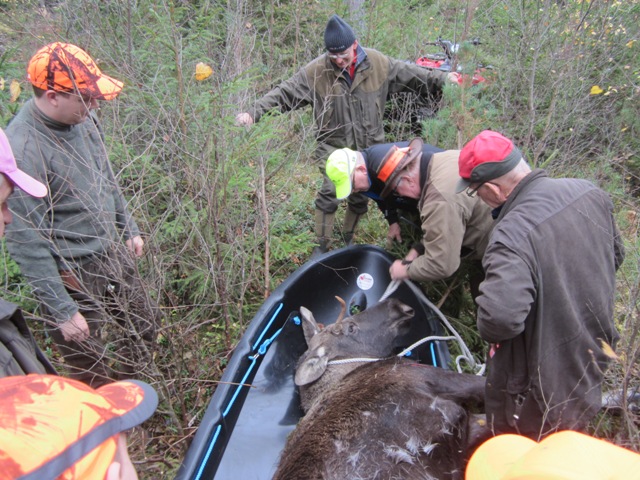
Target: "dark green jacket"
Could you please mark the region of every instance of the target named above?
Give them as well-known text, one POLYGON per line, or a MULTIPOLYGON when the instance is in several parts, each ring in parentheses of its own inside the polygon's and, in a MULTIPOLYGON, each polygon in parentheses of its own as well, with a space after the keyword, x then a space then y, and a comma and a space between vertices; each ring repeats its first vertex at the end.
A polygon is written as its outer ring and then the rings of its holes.
POLYGON ((0 378, 15 375, 24 375, 32 373, 45 373, 54 374, 55 370, 47 359, 37 346, 35 341, 20 311, 17 306, 0 298, 0 378))
POLYGON ((354 80, 350 82, 339 68, 334 65, 325 53, 302 68, 293 76, 263 96, 249 112, 256 122, 269 110, 276 109, 282 113, 312 105, 317 132, 318 147, 316 153, 318 159, 325 160, 332 150, 345 147, 360 150, 385 141, 383 123, 385 107, 389 94, 404 91, 415 91, 426 97, 435 95, 445 81, 446 73, 423 68, 413 64, 393 59, 375 50, 358 48, 358 63, 354 80))

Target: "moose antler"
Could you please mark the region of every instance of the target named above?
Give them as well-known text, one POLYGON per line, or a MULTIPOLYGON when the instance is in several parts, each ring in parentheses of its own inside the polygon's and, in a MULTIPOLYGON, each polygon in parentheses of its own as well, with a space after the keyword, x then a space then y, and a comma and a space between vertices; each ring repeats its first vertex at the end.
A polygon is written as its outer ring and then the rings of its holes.
POLYGON ((346 303, 341 297, 337 296, 334 297, 340 302, 341 306, 342 305, 340 313, 336 321, 336 323, 338 323, 343 320, 344 316, 346 312, 346 303))

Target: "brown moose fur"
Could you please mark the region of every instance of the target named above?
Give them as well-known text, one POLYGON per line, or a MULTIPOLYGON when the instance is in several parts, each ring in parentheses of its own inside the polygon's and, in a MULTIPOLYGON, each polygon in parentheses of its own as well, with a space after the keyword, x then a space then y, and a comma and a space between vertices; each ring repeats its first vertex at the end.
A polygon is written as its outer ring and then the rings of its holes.
POLYGON ((395 337, 406 332, 412 309, 392 298, 360 314, 319 330, 309 312, 302 310, 309 350, 301 357, 296 374, 296 383, 300 385, 301 399, 306 413, 288 439, 274 478, 279 480, 350 479, 462 479, 469 443, 476 440, 477 432, 469 433, 478 426, 467 412, 469 407, 481 404, 484 392, 484 378, 418 364, 395 357, 379 362, 326 366, 331 359, 369 356, 384 357, 392 355, 395 337))

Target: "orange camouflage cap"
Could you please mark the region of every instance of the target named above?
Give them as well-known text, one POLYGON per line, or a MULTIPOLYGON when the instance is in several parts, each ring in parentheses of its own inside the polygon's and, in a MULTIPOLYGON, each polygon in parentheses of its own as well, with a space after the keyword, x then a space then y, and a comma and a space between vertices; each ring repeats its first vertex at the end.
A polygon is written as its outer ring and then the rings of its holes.
POLYGON ((122 89, 124 83, 102 73, 92 58, 82 49, 72 44, 56 42, 47 45, 39 50, 31 59, 27 68, 28 79, 34 86, 43 90, 51 90, 65 92, 73 92, 77 91, 83 94, 99 100, 110 100, 116 97, 122 89))
POLYGON ((0 480, 14 479, 27 480, 45 479, 84 480, 105 478, 108 469, 115 457, 118 434, 140 424, 151 416, 157 407, 158 399, 156 392, 146 383, 133 380, 115 382, 95 389, 75 380, 53 375, 27 375, 0 378, 0 480))

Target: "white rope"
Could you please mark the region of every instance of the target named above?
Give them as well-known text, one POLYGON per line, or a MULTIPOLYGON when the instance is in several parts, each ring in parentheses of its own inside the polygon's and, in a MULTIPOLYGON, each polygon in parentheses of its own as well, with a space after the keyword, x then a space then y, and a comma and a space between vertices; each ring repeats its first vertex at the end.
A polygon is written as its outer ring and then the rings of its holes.
MULTIPOLYGON (((486 365, 477 363, 464 341, 446 318, 434 304, 428 300, 421 290, 408 280, 404 280, 407 286, 438 315, 443 324, 452 332, 453 336, 431 336, 423 338, 406 348, 401 352, 397 354, 397 357, 403 357, 417 347, 429 341, 442 341, 455 340, 458 344, 463 353, 455 358, 456 367, 458 372, 462 373, 461 361, 465 361, 478 377, 484 374, 486 365)), ((352 358, 328 361, 327 365, 339 365, 355 363, 368 363, 386 360, 393 357, 381 358, 371 358, 363 357, 361 358, 352 358)), ((401 281, 392 280, 378 302, 384 301, 394 293, 400 285, 401 281)))
MULTIPOLYGON (((462 373, 461 361, 465 361, 475 373, 477 375, 483 375, 485 370, 485 365, 477 363, 466 344, 451 324, 435 305, 430 301, 427 298, 421 290, 411 282, 407 280, 403 280, 408 287, 437 314, 442 322, 452 334, 454 338, 446 336, 446 340, 455 339, 459 346, 462 353, 455 359, 456 367, 459 373, 462 373)), ((401 281, 392 280, 379 301, 386 300, 398 287, 401 281)), ((430 337, 417 342, 418 345, 427 341, 430 337)), ((417 344, 413 344, 409 349, 413 348, 417 344)))
POLYGON ((386 300, 389 296, 395 292, 399 286, 401 282, 402 281, 396 280, 392 280, 389 284, 387 288, 380 299, 379 298, 379 302, 386 300))
POLYGON ((402 357, 409 353, 415 348, 419 346, 428 341, 440 340, 444 341, 457 339, 453 336, 428 336, 430 337, 425 337, 406 348, 401 352, 397 354, 398 357, 402 357))
POLYGON ((336 360, 329 361, 326 365, 337 365, 348 364, 352 363, 375 362, 385 360, 392 357, 380 358, 369 358, 363 357, 361 358, 352 358, 336 360))

